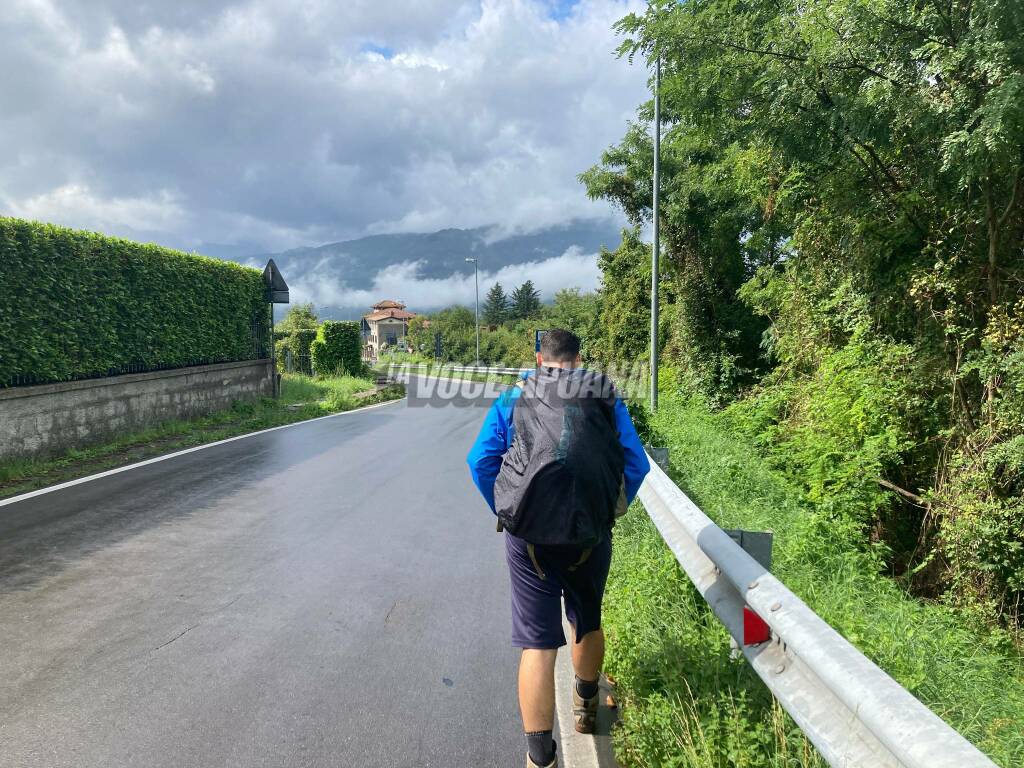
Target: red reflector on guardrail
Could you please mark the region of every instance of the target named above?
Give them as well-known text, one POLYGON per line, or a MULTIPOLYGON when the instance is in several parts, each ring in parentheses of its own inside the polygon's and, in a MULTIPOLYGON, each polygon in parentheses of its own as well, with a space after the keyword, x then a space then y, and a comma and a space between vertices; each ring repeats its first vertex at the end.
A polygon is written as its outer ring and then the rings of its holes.
POLYGON ((770 628, 768 624, 756 614, 753 610, 746 606, 743 607, 743 641, 744 645, 755 645, 770 640, 770 628))

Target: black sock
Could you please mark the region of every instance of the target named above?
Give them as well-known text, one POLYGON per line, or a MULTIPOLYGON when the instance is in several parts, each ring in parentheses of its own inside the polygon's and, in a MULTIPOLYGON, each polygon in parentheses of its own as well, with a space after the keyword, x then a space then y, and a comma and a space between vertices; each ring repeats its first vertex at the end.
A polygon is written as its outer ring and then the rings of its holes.
POLYGON ((552 730, 532 732, 526 733, 529 755, 531 760, 538 766, 546 766, 550 764, 554 758, 555 752, 555 744, 552 737, 552 730))
POLYGON ((597 695, 599 688, 598 680, 590 681, 585 681, 576 675, 575 680, 576 690, 579 696, 584 699, 589 699, 597 695))

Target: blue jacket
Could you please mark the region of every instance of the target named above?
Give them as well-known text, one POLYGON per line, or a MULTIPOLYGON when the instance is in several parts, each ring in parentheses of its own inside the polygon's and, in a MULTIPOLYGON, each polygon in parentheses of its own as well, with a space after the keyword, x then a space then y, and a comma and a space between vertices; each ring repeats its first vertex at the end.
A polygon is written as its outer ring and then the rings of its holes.
MULTIPOLYGON (((493 512, 495 508, 494 495, 494 484, 502 463, 502 457, 512 444, 514 434, 513 413, 515 402, 523 391, 517 386, 507 389, 493 404, 486 417, 479 434, 468 455, 467 460, 472 478, 493 512)), ((625 456, 624 476, 627 501, 631 503, 650 468, 648 458, 627 409, 621 399, 617 399, 615 405, 616 426, 625 456)))

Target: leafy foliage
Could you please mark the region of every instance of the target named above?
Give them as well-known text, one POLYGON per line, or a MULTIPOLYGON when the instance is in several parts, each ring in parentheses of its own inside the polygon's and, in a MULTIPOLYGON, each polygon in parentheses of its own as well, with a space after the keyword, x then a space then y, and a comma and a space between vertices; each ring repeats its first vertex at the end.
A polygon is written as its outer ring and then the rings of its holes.
MULTIPOLYGON (((729 416, 709 414, 704 402, 668 393, 648 426, 669 449, 671 476, 696 503, 725 527, 775 531, 773 571, 796 593, 865 654, 1003 767, 1018 766, 1024 753, 1024 665, 1006 632, 991 632, 943 604, 909 598, 893 580, 879 575, 880 552, 862 547, 861 530, 837 505, 827 511, 807 499, 800 485, 754 456, 751 442, 731 430, 729 416)), ((684 574, 647 516, 635 509, 616 525, 614 555, 603 615, 609 650, 608 671, 615 679, 623 708, 613 740, 623 766, 676 766, 694 768, 824 766, 822 760, 791 721, 774 705, 769 691, 746 664, 731 659, 728 634, 684 574)))
POLYGON ((57 381, 107 375, 129 369, 140 370, 247 359, 269 356, 269 316, 260 272, 226 262, 96 234, 0 216, 0 281, 5 295, 0 320, 0 387, 25 379, 36 382, 57 381))
POLYGON ((282 320, 276 324, 275 330, 283 334, 290 334, 297 330, 317 330, 320 321, 313 303, 303 303, 290 306, 288 311, 282 320))
MULTIPOLYGON (((1024 334, 1024 5, 1014 0, 920 3, 907 0, 691 0, 685 3, 657 0, 646 11, 621 20, 622 55, 663 62, 662 341, 680 388, 702 394, 713 406, 728 406, 731 416, 821 509, 841 510, 846 522, 860 526, 862 543, 887 552, 885 566, 923 594, 940 596, 987 619, 1019 624, 1024 582, 1024 540, 1020 526, 1024 398, 1019 385, 1024 334)), ((643 354, 646 345, 635 320, 646 315, 648 268, 637 234, 627 232, 619 249, 603 255, 601 355, 643 354)), ((618 145, 581 177, 590 195, 615 202, 636 227, 651 219, 652 175, 651 107, 648 102, 618 145)))
POLYGON ((320 326, 310 346, 310 353, 313 371, 320 376, 344 375, 359 376, 362 370, 360 326, 358 322, 350 321, 324 321, 320 326))
POLYGON ((307 375, 312 375, 311 347, 319 331, 315 328, 299 328, 276 341, 276 359, 278 370, 284 372, 287 368, 287 356, 290 352, 292 360, 292 370, 307 375))
POLYGON ((637 230, 623 231, 623 241, 615 251, 602 250, 599 259, 602 276, 602 289, 600 295, 600 311, 596 337, 590 341, 591 352, 598 359, 606 363, 628 360, 649 359, 650 295, 650 250, 641 240, 637 230))
MULTIPOLYGON (((599 295, 584 293, 575 287, 558 291, 550 304, 540 306, 528 320, 506 318, 503 323, 481 328, 481 362, 488 365, 531 366, 535 364, 534 335, 536 330, 559 327, 571 330, 581 337, 584 359, 597 359, 598 345, 601 339, 600 320, 601 303, 599 295)), ((410 321, 409 334, 413 348, 429 356, 433 354, 435 332, 442 336, 442 362, 471 363, 475 357, 475 319, 472 311, 464 307, 455 306, 438 311, 428 318, 419 316, 410 321)))
POLYGON ((440 333, 442 338, 442 362, 469 362, 475 358, 475 318, 473 310, 460 306, 454 306, 439 311, 429 317, 430 323, 429 327, 425 326, 426 317, 419 315, 409 323, 409 337, 414 349, 422 350, 426 354, 432 354, 434 349, 434 333, 440 333))
POLYGON ((600 335, 601 300, 597 294, 583 293, 577 288, 566 288, 556 292, 550 305, 543 306, 542 314, 543 324, 547 329, 559 328, 573 331, 581 340, 581 355, 586 360, 596 360, 597 346, 600 335))

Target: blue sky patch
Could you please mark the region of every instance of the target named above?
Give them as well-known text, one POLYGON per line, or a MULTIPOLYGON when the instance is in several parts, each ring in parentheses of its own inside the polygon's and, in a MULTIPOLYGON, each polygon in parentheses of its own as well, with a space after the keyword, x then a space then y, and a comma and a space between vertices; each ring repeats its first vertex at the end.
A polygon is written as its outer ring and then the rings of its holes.
POLYGON ((390 59, 395 55, 395 51, 391 47, 370 42, 365 42, 360 47, 361 52, 365 52, 376 53, 382 56, 386 59, 390 59))
POLYGON ((551 0, 550 5, 549 14, 550 18, 560 21, 565 19, 570 16, 574 7, 579 4, 579 0, 551 0))

